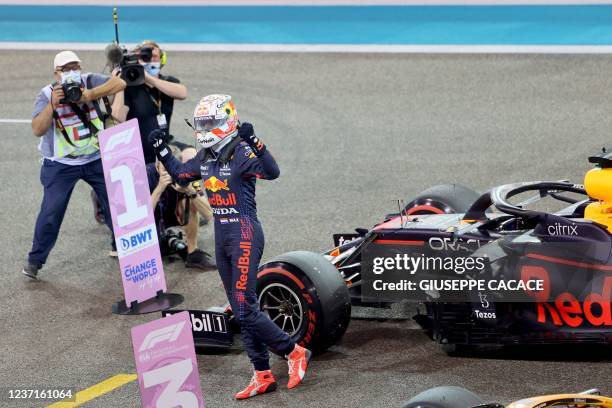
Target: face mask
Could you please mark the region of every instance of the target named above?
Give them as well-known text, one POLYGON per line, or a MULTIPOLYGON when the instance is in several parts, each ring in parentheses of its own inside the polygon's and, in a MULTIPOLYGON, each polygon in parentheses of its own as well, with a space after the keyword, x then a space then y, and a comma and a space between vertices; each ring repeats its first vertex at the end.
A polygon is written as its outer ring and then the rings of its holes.
POLYGON ((159 62, 152 62, 148 63, 144 63, 144 69, 152 76, 158 76, 160 72, 161 68, 161 63, 159 62))
POLYGON ((81 83, 81 72, 78 70, 72 70, 68 72, 62 72, 61 75, 61 83, 63 84, 68 82, 81 83))

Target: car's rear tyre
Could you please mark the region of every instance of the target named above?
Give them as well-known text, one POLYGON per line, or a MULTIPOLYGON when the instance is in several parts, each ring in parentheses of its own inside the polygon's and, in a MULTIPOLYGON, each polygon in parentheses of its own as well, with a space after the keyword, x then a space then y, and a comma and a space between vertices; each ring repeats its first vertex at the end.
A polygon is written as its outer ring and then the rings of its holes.
POLYGON ((466 213, 472 204, 480 197, 479 193, 467 187, 457 184, 445 184, 431 187, 422 192, 405 206, 405 210, 408 215, 466 213))
POLYGON ((418 394, 402 406, 402 408, 465 408, 476 407, 485 403, 482 399, 470 391, 464 388, 455 386, 442 386, 429 389, 418 394))
POLYGON ((261 309, 297 343, 316 353, 320 353, 338 341, 346 331, 350 320, 351 308, 350 296, 345 283, 337 269, 324 257, 315 253, 303 251, 296 251, 279 256, 259 268, 257 284, 257 294, 261 309))

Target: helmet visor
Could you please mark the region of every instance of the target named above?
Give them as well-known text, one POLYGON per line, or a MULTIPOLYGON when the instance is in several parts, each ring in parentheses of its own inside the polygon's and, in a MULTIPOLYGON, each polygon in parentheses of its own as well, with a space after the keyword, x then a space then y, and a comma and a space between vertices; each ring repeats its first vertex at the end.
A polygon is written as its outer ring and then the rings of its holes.
POLYGON ((216 119, 212 116, 205 116, 199 117, 194 118, 194 126, 196 131, 201 131, 208 132, 223 125, 225 123, 225 119, 216 119))

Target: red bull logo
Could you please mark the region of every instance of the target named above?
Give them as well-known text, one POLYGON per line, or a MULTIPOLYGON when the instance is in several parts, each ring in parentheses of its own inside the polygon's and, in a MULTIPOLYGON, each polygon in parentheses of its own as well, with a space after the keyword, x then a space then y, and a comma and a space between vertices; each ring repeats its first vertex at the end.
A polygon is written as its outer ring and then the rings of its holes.
POLYGON ((248 276, 250 263, 251 249, 251 242, 247 241, 241 241, 239 246, 242 251, 242 253, 238 260, 238 269, 240 272, 240 276, 235 285, 236 289, 240 290, 245 291, 247 287, 248 276))
POLYGON ((601 293, 594 292, 587 295, 584 301, 580 302, 573 294, 566 292, 562 293, 556 297, 554 303, 537 303, 538 323, 546 324, 548 322, 547 315, 550 315, 551 322, 556 326, 561 326, 565 325, 576 328, 586 325, 609 327, 612 326, 611 293, 612 295, 612 277, 606 277, 601 293))
POLYGON ((217 194, 212 194, 209 198, 209 204, 212 206, 226 206, 224 207, 237 205, 236 198, 234 193, 229 193, 226 198, 223 198, 220 194, 216 193, 217 194))
POLYGON ((604 327, 612 327, 612 276, 604 277, 602 288, 590 293, 581 302, 574 294, 567 292, 560 293, 554 300, 549 301, 550 293, 550 278, 547 270, 543 267, 526 265, 521 268, 521 279, 525 280, 535 277, 546 281, 544 290, 539 292, 526 291, 537 300, 537 323, 548 324, 549 320, 556 326, 583 327, 587 326, 604 327))
POLYGON ((205 189, 212 191, 213 193, 221 190, 225 190, 229 191, 228 182, 227 178, 223 181, 222 181, 214 176, 212 176, 204 182, 204 185, 205 189))

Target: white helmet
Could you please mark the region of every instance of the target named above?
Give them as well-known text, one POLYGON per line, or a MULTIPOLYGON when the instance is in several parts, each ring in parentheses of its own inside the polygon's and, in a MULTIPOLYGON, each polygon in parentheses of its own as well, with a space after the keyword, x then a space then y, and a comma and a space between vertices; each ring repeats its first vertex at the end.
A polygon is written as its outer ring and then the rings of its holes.
POLYGON ((194 112, 194 127, 196 134, 197 141, 205 148, 210 148, 222 141, 228 138, 232 138, 237 134, 239 122, 237 112, 230 95, 214 94, 203 97, 196 106, 194 112))

